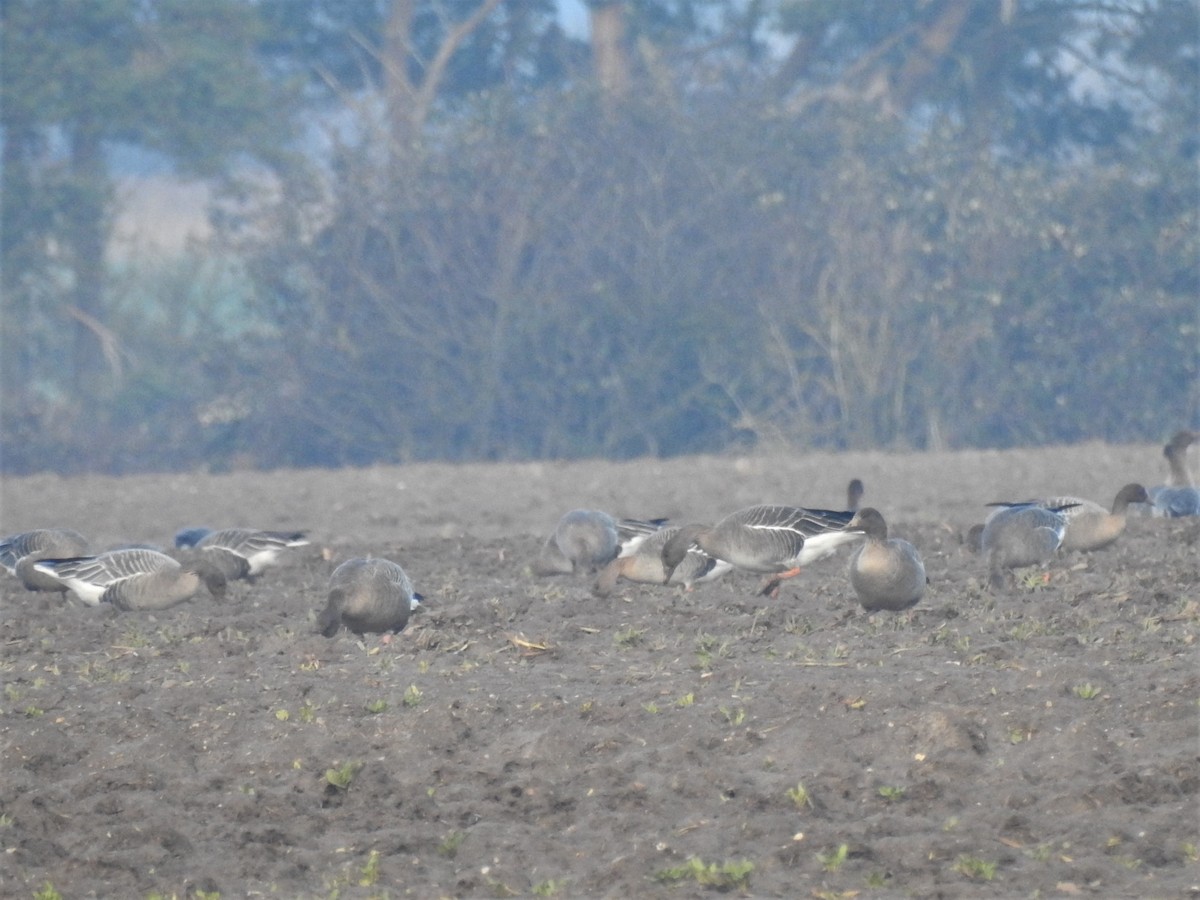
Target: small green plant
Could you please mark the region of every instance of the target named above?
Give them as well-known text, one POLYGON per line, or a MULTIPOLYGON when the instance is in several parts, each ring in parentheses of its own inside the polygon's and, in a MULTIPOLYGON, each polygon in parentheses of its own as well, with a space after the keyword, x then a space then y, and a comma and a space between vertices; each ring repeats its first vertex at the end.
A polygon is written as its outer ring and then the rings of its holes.
POLYGON ((356 761, 350 761, 339 766, 327 769, 325 773, 326 782, 334 788, 343 791, 347 790, 354 779, 363 766, 363 763, 356 761))
MULTIPOLYGON (((1181 845, 1181 852, 1184 858, 1188 862, 1195 862, 1200 861, 1200 849, 1195 843, 1189 842, 1183 842, 1181 845)), ((3 824, 4 817, 0 816, 0 824, 3 824)))
POLYGON ((279 709, 275 711, 275 718, 280 721, 288 721, 290 717, 290 712, 286 709, 279 709))
MULTIPOLYGON (((379 714, 387 710, 388 704, 385 699, 380 698, 366 703, 364 708, 367 712, 373 714, 379 714)), ((419 699, 419 691, 418 693, 418 701, 419 699)))
POLYGON ((444 836, 438 848, 438 853, 447 858, 453 859, 457 854, 459 848, 466 837, 466 833, 459 831, 452 831, 444 836))
POLYGON ((649 713, 656 714, 661 711, 656 702, 651 701, 646 703, 642 704, 644 710, 649 713))
POLYGON ((406 688, 402 701, 405 706, 410 708, 415 707, 421 703, 423 696, 423 692, 414 684, 406 688))
POLYGON ((719 710, 729 724, 733 726, 739 726, 745 721, 746 715, 745 709, 741 707, 733 709, 723 705, 718 708, 719 710))
POLYGON ((367 860, 363 866, 358 881, 359 886, 372 886, 378 881, 380 873, 380 853, 376 850, 371 850, 367 860))
POLYGON ((661 870, 654 876, 658 881, 674 883, 692 880, 701 885, 722 888, 744 888, 748 883, 749 876, 755 867, 750 860, 728 861, 719 865, 715 863, 705 863, 698 857, 689 857, 683 865, 661 870))
POLYGON ((878 790, 879 795, 888 802, 897 802, 903 798, 905 791, 904 787, 892 786, 881 786, 878 790))
POLYGON ((954 865, 954 870, 965 876, 974 880, 990 881, 994 879, 998 863, 986 861, 970 855, 964 854, 959 856, 954 865))
POLYGON ((885 886, 887 881, 888 876, 886 872, 876 870, 867 875, 866 882, 869 887, 876 888, 880 888, 885 886))
POLYGON ((690 692, 678 698, 675 702, 675 706, 681 708, 689 707, 695 704, 695 697, 694 693, 690 692))
POLYGON ((6 828, 10 827, 14 824, 14 820, 11 814, 5 813, 0 814, 0 828, 6 828))
POLYGON ((849 846, 845 843, 841 843, 834 851, 817 854, 818 860, 826 871, 832 873, 839 871, 849 857, 849 846))
POLYGON ((29 705, 24 710, 25 716, 29 718, 35 718, 43 716, 45 714, 44 710, 39 707, 33 705, 29 705))
POLYGON ((220 891, 206 891, 197 889, 194 896, 197 900, 220 900, 220 891))
POLYGON ((787 790, 786 795, 799 808, 811 808, 813 804, 811 796, 809 792, 803 784, 798 782, 796 786, 787 790))
POLYGON ((316 708, 312 705, 308 703, 300 707, 298 711, 298 716, 301 722, 306 724, 310 724, 316 720, 316 708))
POLYGON ((40 889, 36 890, 33 894, 33 900, 63 900, 61 893, 55 888, 50 881, 46 881, 40 889))
POLYGON ((623 630, 617 632, 614 636, 614 643, 621 647, 631 647, 636 645, 641 642, 648 629, 639 629, 631 626, 623 630))
POLYGON ((535 896, 542 897, 552 897, 564 890, 568 883, 567 879, 548 879, 532 886, 532 892, 535 896))
POLYGON ((1071 689, 1074 695, 1082 699, 1089 700, 1099 696, 1102 691, 1101 688, 1093 685, 1089 682, 1078 684, 1071 689))

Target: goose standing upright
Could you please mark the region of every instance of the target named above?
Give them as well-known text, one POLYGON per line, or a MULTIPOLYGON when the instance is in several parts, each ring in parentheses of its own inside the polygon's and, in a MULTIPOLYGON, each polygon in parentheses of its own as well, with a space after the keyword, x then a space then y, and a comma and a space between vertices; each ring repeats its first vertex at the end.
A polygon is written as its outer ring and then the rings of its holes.
POLYGON ((662 557, 669 574, 682 562, 693 544, 709 555, 727 562, 735 568, 769 576, 761 586, 760 593, 777 597, 781 581, 799 575, 803 566, 829 556, 841 545, 861 538, 861 533, 845 531, 854 514, 848 511, 836 511, 777 505, 757 505, 729 514, 712 526, 694 525, 685 526, 664 544, 662 557))
POLYGON ((1200 516, 1200 491, 1187 465, 1187 449, 1200 438, 1200 431, 1183 430, 1176 433, 1164 448, 1163 454, 1169 464, 1169 483, 1153 488, 1150 492, 1153 516, 1174 518, 1179 517, 1200 516))
POLYGON ((847 530, 861 530, 867 539, 851 558, 849 569, 851 583, 863 608, 868 611, 900 611, 916 605, 923 596, 927 582, 925 567, 919 553, 911 543, 902 539, 888 537, 888 526, 882 514, 871 506, 858 511, 847 526, 847 530))

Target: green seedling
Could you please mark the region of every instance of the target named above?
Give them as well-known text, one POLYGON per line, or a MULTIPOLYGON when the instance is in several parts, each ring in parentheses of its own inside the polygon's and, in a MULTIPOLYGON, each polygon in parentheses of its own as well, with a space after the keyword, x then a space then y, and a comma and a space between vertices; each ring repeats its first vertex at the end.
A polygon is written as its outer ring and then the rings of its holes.
POLYGON ((813 804, 811 796, 805 786, 801 783, 797 783, 795 787, 788 789, 786 793, 787 797, 799 808, 811 808, 813 804))
POLYGON ((849 846, 845 843, 841 843, 834 851, 825 853, 817 853, 818 860, 826 871, 832 873, 839 871, 849 857, 849 846))
POLYGON ((326 782, 334 788, 342 791, 346 791, 364 764, 357 761, 349 761, 337 767, 327 769, 325 775, 326 782))
POLYGON ((904 787, 890 786, 881 786, 878 790, 879 795, 888 802, 897 802, 902 799, 905 792, 904 787))
POLYGON ((959 856, 954 865, 954 869, 961 874, 974 880, 990 881, 994 879, 997 868, 997 863, 983 860, 969 855, 964 854, 959 856))
POLYGON ((721 889, 744 888, 748 883, 749 876, 755 866, 750 860, 728 861, 719 865, 715 863, 705 863, 698 857, 690 857, 683 865, 661 870, 654 877, 661 882, 674 883, 686 881, 694 881, 699 885, 716 887, 721 889))
POLYGON ((1093 685, 1089 682, 1075 685, 1072 689, 1073 694, 1082 699, 1089 700, 1099 696, 1102 691, 1101 688, 1093 685))
POLYGON ((420 704, 423 697, 423 693, 415 684, 409 686, 405 691, 403 698, 403 704, 407 707, 411 708, 420 704))
POLYGON ((447 858, 453 859, 457 854, 459 848, 466 837, 466 833, 459 831, 452 831, 442 839, 438 849, 438 853, 447 858))
POLYGON ((366 703, 364 709, 371 714, 378 714, 387 710, 388 704, 386 700, 382 699, 379 699, 366 703))

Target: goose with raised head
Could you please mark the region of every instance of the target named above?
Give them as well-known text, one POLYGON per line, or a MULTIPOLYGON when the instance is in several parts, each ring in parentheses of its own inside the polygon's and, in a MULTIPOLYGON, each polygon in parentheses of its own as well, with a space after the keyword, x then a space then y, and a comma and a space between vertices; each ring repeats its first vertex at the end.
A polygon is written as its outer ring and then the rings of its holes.
POLYGON ((1149 491, 1153 516, 1174 518, 1179 517, 1200 516, 1200 491, 1187 464, 1187 452, 1189 447, 1200 439, 1200 431, 1183 430, 1176 433, 1164 447, 1163 454, 1168 463, 1169 475, 1167 484, 1153 488, 1149 491))
POLYGON ((1125 530, 1130 504, 1149 503, 1149 496, 1142 484, 1130 483, 1123 486, 1115 496, 1111 508, 1081 497, 1063 496, 1039 500, 1036 504, 1051 509, 1061 509, 1067 525, 1060 549, 1067 551, 1092 551, 1106 547, 1115 542, 1125 530))
POLYGON ((178 532, 174 538, 178 548, 192 548, 216 566, 228 580, 255 578, 266 569, 279 564, 284 551, 309 544, 303 532, 268 531, 243 528, 231 528, 216 530, 189 528, 178 532))
POLYGON ((709 582, 718 579, 732 568, 731 564, 711 556, 694 544, 688 547, 684 558, 669 571, 663 558, 663 547, 681 530, 681 526, 658 527, 635 544, 626 548, 602 569, 593 586, 594 594, 605 596, 611 593, 620 579, 643 584, 678 584, 690 591, 696 584, 709 582))
POLYGON ((1067 521, 1064 510, 1075 507, 1074 503, 1062 507, 1050 508, 1029 502, 991 504, 1000 507, 990 515, 985 523, 980 536, 982 553, 986 556, 991 587, 998 589, 1005 587, 1011 570, 1040 564, 1052 558, 1061 545, 1067 529, 1067 521))
POLYGON ((56 579, 87 605, 92 606, 108 603, 121 610, 162 610, 182 603, 206 588, 216 600, 224 596, 226 584, 223 573, 202 559, 183 564, 161 552, 142 549, 114 550, 97 556, 59 559, 43 559, 34 564, 34 568, 56 579))
POLYGON ((342 563, 332 572, 326 606, 317 619, 318 632, 332 638, 343 625, 354 634, 398 632, 405 628, 412 613, 424 598, 414 591, 409 577, 401 566, 389 560, 377 558, 353 558, 342 563))
POLYGON ((865 507, 857 512, 847 526, 847 531, 859 531, 865 535, 865 542, 853 554, 849 567, 850 580, 861 605, 868 611, 901 611, 917 604, 923 596, 927 582, 926 571, 920 554, 909 541, 888 536, 888 525, 880 512, 872 507, 865 507))
POLYGON ((28 590, 65 592, 67 588, 59 580, 48 574, 35 570, 35 564, 42 559, 86 556, 89 552, 87 539, 74 530, 61 528, 34 529, 0 539, 0 566, 19 579, 28 590))
POLYGON ((858 478, 853 478, 848 483, 846 509, 851 512, 859 512, 865 492, 864 482, 858 478))
POLYGON ((798 575, 804 566, 831 555, 839 546, 860 539, 862 534, 845 530, 853 516, 851 512, 778 505, 756 505, 731 513, 712 526, 690 525, 682 528, 663 546, 663 560, 669 574, 682 562, 693 544, 712 557, 725 561, 735 568, 768 576, 759 593, 775 597, 782 581, 798 575))

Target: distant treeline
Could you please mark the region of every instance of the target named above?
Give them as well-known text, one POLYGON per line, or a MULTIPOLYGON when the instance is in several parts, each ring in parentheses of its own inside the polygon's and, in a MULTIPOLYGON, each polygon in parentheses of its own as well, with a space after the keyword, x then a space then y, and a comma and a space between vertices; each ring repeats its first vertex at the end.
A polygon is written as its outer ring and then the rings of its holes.
POLYGON ((1194 123, 1187 111, 1085 140, 1034 141, 1018 122, 982 124, 931 94, 909 99, 906 115, 864 99, 787 106, 772 83, 668 90, 646 62, 632 72, 636 89, 614 94, 585 86, 465 93, 456 103, 423 111, 418 139, 364 128, 319 159, 291 157, 239 184, 245 192, 270 187, 270 201, 227 193, 217 239, 174 259, 104 269, 93 310, 73 293, 85 268, 27 254, 10 234, 5 309, 1 464, 6 472, 358 465, 381 462, 675 455, 765 444, 803 448, 929 448, 1158 439, 1200 419, 1200 247, 1194 123), (77 327, 100 352, 91 369, 64 334, 77 327))

